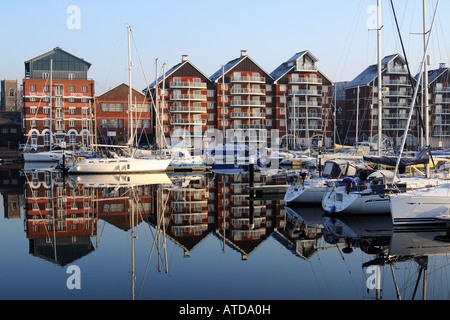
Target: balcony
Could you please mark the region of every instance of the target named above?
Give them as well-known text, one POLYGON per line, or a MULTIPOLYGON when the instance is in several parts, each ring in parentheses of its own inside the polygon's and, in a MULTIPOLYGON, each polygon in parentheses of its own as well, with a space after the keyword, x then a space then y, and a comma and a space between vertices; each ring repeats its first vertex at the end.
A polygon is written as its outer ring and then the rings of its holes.
POLYGON ((233 107, 265 107, 266 105, 265 101, 251 100, 242 100, 232 99, 230 103, 230 106, 233 107))
POLYGON ((207 111, 206 107, 198 106, 172 106, 168 108, 171 113, 206 113, 207 111))
POLYGON ((264 119, 266 114, 263 112, 233 112, 230 114, 230 118, 233 119, 264 119))
POLYGON ((262 130, 266 129, 266 125, 262 124, 232 124, 230 127, 230 129, 244 130, 251 129, 255 129, 262 130))
POLYGON ((412 95, 410 91, 391 90, 390 90, 383 94, 383 96, 388 97, 411 97, 412 95))
POLYGON ((206 89, 208 84, 200 82, 196 81, 174 81, 169 84, 169 87, 175 89, 206 89))
POLYGON ((191 119, 182 119, 174 118, 176 119, 171 119, 170 122, 171 125, 185 125, 183 126, 191 125, 195 125, 202 126, 206 125, 207 120, 205 119, 195 119, 197 120, 191 119))
POLYGON ((408 119, 408 114, 404 113, 391 113, 387 114, 382 114, 382 119, 401 119, 403 120, 408 119))
POLYGON ((288 105, 288 106, 291 110, 293 107, 298 108, 307 108, 305 107, 312 108, 320 108, 322 107, 322 103, 317 101, 308 101, 308 103, 301 101, 303 102, 297 102, 294 104, 293 102, 289 102, 288 105))
POLYGON ((264 95, 266 94, 266 90, 265 89, 255 88, 232 88, 230 91, 230 95, 264 95))
POLYGON ((447 87, 435 87, 433 92, 436 93, 450 93, 450 86, 445 86, 447 87))
POLYGON ((291 112, 290 115, 291 117, 296 118, 302 119, 306 119, 307 115, 308 115, 308 118, 309 119, 321 119, 322 117, 322 115, 316 112, 308 112, 308 114, 306 113, 307 112, 301 112, 297 111, 295 112, 291 112))
MULTIPOLYGON (((288 129, 291 133, 294 130, 303 131, 307 131, 306 124, 292 124, 290 125, 289 125, 288 129)), ((319 131, 323 129, 322 126, 316 125, 309 125, 308 127, 308 131, 319 131)))
POLYGON ((171 94, 170 97, 169 97, 171 101, 207 101, 207 97, 206 95, 196 94, 171 94))
POLYGON ((322 95, 322 91, 320 90, 289 90, 288 93, 288 95, 293 96, 293 95, 302 96, 307 96, 305 95, 312 96, 320 96, 322 95))
POLYGON ((233 83, 265 83, 266 81, 265 77, 257 76, 233 76, 235 77, 231 77, 230 80, 233 83))
POLYGON ((387 67, 386 72, 388 74, 408 74, 408 72, 407 68, 403 67, 387 67))
POLYGON ((290 78, 288 81, 289 84, 321 84, 323 83, 322 78, 314 77, 308 78, 310 77, 292 77, 294 78, 290 78))

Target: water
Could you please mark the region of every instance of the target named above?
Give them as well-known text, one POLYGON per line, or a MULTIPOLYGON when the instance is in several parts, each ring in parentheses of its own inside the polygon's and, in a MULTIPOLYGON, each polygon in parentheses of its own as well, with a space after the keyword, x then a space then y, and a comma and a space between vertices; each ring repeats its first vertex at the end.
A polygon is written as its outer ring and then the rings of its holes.
MULTIPOLYGON (((167 184, 148 184, 131 188, 116 185, 108 188, 80 186, 73 179, 44 171, 21 175, 17 168, 2 167, 2 210, 4 214, 0 220, 0 252, 0 298, 4 300, 17 299, 50 299, 65 300, 88 299, 118 300, 385 300, 409 299, 449 300, 448 254, 450 243, 435 240, 436 235, 445 236, 444 230, 393 232, 389 216, 369 217, 327 217, 320 207, 300 207, 286 208, 282 200, 261 200, 254 203, 254 229, 249 231, 248 177, 246 173, 207 175, 170 175, 167 184), (165 205, 165 219, 159 219, 165 205)), ((283 183, 282 179, 257 176, 254 183, 268 184, 283 183)), ((102 180, 95 176, 94 183, 102 180)))

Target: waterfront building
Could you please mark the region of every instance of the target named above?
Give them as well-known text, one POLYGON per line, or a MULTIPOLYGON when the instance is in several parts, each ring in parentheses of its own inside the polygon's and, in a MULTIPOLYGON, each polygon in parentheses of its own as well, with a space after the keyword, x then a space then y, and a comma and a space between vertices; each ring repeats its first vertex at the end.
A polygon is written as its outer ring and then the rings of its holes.
POLYGON ((120 84, 120 85, 95 98, 95 107, 96 123, 95 123, 98 144, 121 145, 128 143, 128 139, 131 135, 130 128, 134 128, 136 140, 142 145, 150 145, 152 132, 150 116, 150 109, 151 105, 143 94, 133 89, 132 91, 133 111, 133 126, 129 127, 131 112, 129 106, 129 86, 126 84, 120 84))
POLYGON ((318 141, 322 141, 323 147, 330 147, 332 143, 332 119, 331 106, 332 98, 331 91, 332 83, 318 68, 316 64, 318 59, 308 51, 306 50, 297 53, 288 60, 275 69, 271 74, 275 88, 275 107, 272 115, 273 123, 272 127, 279 130, 280 142, 283 147, 295 149, 302 147, 307 148, 317 145, 318 141))
POLYGON ((156 107, 151 110, 156 112, 153 118, 155 144, 164 147, 173 146, 182 143, 188 146, 196 146, 201 148, 203 134, 207 128, 208 114, 214 110, 214 87, 209 78, 190 62, 187 55, 183 55, 180 63, 175 65, 166 71, 164 70, 159 78, 149 86, 151 94, 147 93, 147 88, 143 91, 156 107))
POLYGON ((79 145, 88 146, 91 141, 93 129, 92 111, 94 96, 94 80, 88 78, 88 70, 92 64, 57 47, 50 51, 25 62, 25 77, 23 81, 23 122, 25 142, 35 146, 40 150, 48 150, 55 145, 62 145, 64 141, 69 149, 79 145))
MULTIPOLYGON (((382 139, 384 148, 400 146, 408 118, 414 90, 406 65, 405 59, 398 53, 384 57, 381 62, 382 66, 382 139)), ((361 142, 378 142, 378 121, 379 117, 378 110, 378 65, 376 64, 368 67, 348 84, 345 88, 346 93, 345 114, 346 123, 345 128, 346 134, 343 138, 343 144, 352 145, 361 142)), ((415 113, 411 121, 405 147, 410 148, 419 146, 418 123, 415 113)))
POLYGON ((248 56, 246 50, 242 50, 239 57, 228 62, 210 77, 211 81, 215 84, 216 92, 216 105, 215 112, 208 113, 208 124, 212 123, 210 129, 216 129, 220 131, 225 131, 227 143, 247 144, 251 148, 260 148, 266 146, 270 146, 270 137, 266 135, 274 126, 272 93, 273 91, 273 80, 271 76, 248 56))
POLYGON ((450 75, 449 68, 444 65, 446 64, 440 64, 438 69, 429 70, 428 74, 429 90, 429 102, 430 110, 429 115, 430 123, 430 143, 433 148, 441 147, 444 148, 450 148, 450 75))

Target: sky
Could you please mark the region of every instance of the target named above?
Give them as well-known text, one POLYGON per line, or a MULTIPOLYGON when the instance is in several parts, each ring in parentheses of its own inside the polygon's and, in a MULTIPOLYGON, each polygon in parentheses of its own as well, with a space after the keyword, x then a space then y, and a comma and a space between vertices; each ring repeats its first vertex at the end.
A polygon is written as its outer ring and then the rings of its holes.
MULTIPOLYGON (((6 2, 0 11, 1 42, 0 59, 0 79, 17 80, 21 83, 24 76, 24 62, 58 47, 91 63, 88 77, 95 80, 97 96, 123 83, 128 83, 127 61, 128 57, 127 27, 131 25, 132 33, 133 87, 140 91, 162 74, 164 63, 167 70, 181 61, 182 55, 188 55, 189 61, 208 77, 229 61, 239 57, 241 50, 246 50, 249 57, 269 74, 298 51, 308 50, 318 59, 317 66, 332 82, 350 81, 368 66, 377 63, 376 0, 228 0, 224 1, 212 0, 131 0, 127 1, 81 0, 19 0, 6 2)), ((423 0, 392 0, 397 17, 408 61, 413 74, 417 73, 423 57, 423 0)), ((449 52, 450 24, 445 23, 450 13, 450 0, 440 1, 428 53, 431 59, 430 68, 437 68, 440 62, 450 65, 449 52)), ((381 0, 382 14, 382 56, 398 53, 403 54, 394 19, 390 0, 381 0)), ((429 30, 438 0, 427 0, 427 17, 429 30)))

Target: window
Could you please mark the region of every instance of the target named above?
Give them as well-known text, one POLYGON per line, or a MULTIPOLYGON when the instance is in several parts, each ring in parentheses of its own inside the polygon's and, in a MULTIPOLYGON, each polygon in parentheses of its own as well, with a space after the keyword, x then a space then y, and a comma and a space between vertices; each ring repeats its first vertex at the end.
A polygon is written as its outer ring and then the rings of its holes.
POLYGON ((50 107, 43 107, 43 114, 50 114, 50 107))
POLYGON ((76 114, 76 110, 75 107, 69 107, 69 114, 71 115, 75 115, 76 114))
POLYGON ((30 114, 37 114, 37 107, 30 107, 30 114))
POLYGON ((30 85, 30 91, 34 92, 35 90, 36 92, 36 85, 30 85))
POLYGON ((76 126, 76 121, 74 120, 69 120, 69 126, 73 128, 76 126))
POLYGON ((86 86, 82 86, 82 92, 88 92, 88 87, 86 86))
POLYGON ((69 92, 75 92, 75 86, 69 86, 69 92))

